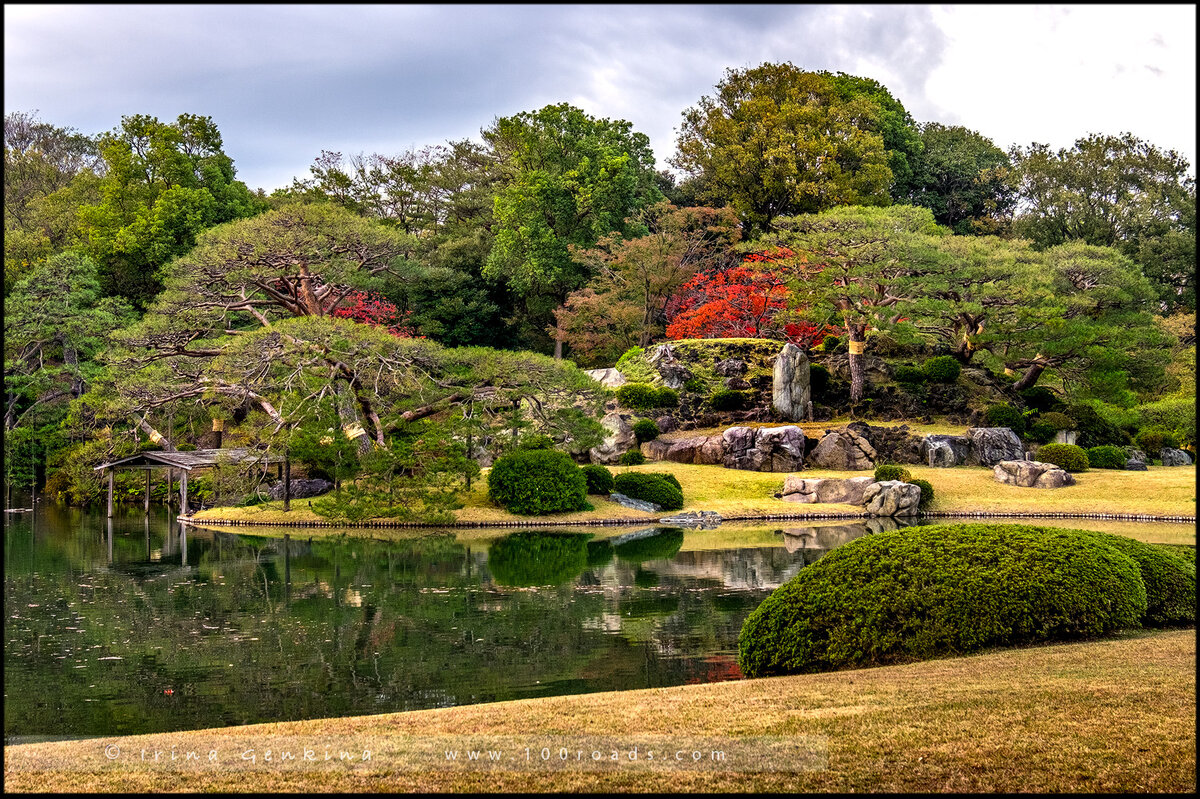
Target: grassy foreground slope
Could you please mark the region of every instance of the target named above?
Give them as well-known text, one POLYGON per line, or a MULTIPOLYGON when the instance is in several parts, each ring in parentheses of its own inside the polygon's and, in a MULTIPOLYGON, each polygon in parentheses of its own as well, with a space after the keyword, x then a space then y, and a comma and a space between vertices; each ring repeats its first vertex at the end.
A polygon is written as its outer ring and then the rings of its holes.
POLYGON ((558 697, 375 716, 257 725, 206 731, 5 747, 5 784, 8 791, 602 791, 988 791, 1185 792, 1195 786, 1195 630, 1173 630, 1102 641, 1001 651, 973 656, 872 669, 610 693, 558 697), (622 736, 826 736, 828 768, 800 773, 695 772, 687 769, 658 772, 513 771, 486 773, 475 767, 417 772, 403 769, 404 741, 463 735, 461 746, 476 736, 517 735, 530 746, 543 746, 554 734, 622 736), (230 752, 277 750, 286 740, 372 748, 372 762, 304 764, 286 768, 227 757, 230 752), (137 761, 137 751, 172 750, 221 751, 228 759, 218 768, 189 765, 157 768, 137 761), (108 746, 118 746, 123 754, 116 761, 104 757, 108 746))

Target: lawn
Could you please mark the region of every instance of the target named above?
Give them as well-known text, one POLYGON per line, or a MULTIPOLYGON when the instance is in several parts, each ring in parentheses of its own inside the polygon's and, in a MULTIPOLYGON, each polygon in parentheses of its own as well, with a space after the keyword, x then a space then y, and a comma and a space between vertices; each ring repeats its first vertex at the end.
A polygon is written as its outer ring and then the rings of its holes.
POLYGON ((5 785, 8 791, 384 791, 855 792, 1187 792, 1195 787, 1195 632, 1191 629, 1142 633, 1112 640, 1006 650, 971 656, 872 669, 632 691, 556 697, 373 716, 268 724, 191 732, 6 746, 5 785), (490 736, 507 736, 508 750, 557 746, 565 736, 601 736, 624 750, 633 744, 701 736, 733 749, 748 737, 765 736, 809 744, 828 758, 825 768, 789 772, 777 761, 757 761, 771 771, 675 769, 593 771, 573 768, 490 771, 477 765, 416 769, 408 759, 417 748, 486 747, 490 736), (281 749, 331 746, 334 762, 286 763, 278 761, 281 749), (338 750, 371 751, 371 761, 337 762, 338 750), (184 761, 187 752, 218 754, 218 765, 184 761), (161 752, 162 765, 140 759, 143 753, 161 752))

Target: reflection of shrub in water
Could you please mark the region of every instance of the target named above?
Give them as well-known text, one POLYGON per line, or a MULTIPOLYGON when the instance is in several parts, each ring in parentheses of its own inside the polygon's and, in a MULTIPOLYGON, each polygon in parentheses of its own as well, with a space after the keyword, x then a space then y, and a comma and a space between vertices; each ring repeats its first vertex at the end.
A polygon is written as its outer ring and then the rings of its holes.
POLYGON ((597 541, 588 541, 586 546, 587 558, 587 567, 591 568, 600 567, 606 565, 612 561, 614 557, 614 550, 611 542, 604 540, 597 541))
POLYGON ((615 545, 614 549, 617 557, 623 561, 637 562, 666 559, 672 558, 680 549, 684 539, 684 534, 682 530, 675 528, 662 528, 653 535, 628 541, 615 545))
POLYGON ((588 534, 516 533, 494 541, 488 549, 488 567, 495 581, 501 585, 519 587, 558 585, 568 582, 581 574, 588 564, 588 534))

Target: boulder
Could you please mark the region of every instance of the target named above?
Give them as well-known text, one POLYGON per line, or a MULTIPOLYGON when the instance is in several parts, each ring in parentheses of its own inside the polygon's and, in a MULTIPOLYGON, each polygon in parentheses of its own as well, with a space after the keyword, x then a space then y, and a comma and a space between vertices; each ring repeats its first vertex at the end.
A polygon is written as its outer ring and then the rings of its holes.
POLYGON ((781 417, 795 421, 807 418, 808 407, 811 399, 809 361, 803 350, 789 342, 782 348, 775 361, 772 384, 772 406, 781 417))
POLYGON ((875 460, 896 464, 919 464, 924 462, 922 451, 923 437, 913 434, 905 423, 895 426, 871 426, 863 422, 856 421, 846 425, 846 429, 857 434, 866 440, 876 452, 875 460))
MULTIPOLYGON (((723 457, 722 463, 728 468, 758 471, 785 472, 797 471, 803 469, 804 437, 802 432, 797 426, 787 426, 768 428, 753 428, 736 426, 726 429, 722 435, 723 457)), ((705 457, 702 446, 701 458, 705 457)))
MULTIPOLYGON (((290 481, 290 499, 304 499, 319 496, 333 489, 333 483, 323 479, 294 479, 290 481)), ((279 501, 283 499, 284 489, 284 483, 280 481, 271 486, 268 490, 268 495, 271 500, 279 501)))
POLYGON ((829 431, 820 441, 810 457, 812 463, 822 468, 838 470, 865 470, 874 468, 877 455, 876 451, 865 438, 850 430, 829 431))
POLYGON ((670 415, 663 415, 658 417, 654 420, 656 425, 661 433, 668 433, 677 429, 677 423, 675 418, 670 415))
POLYGON ((866 512, 873 516, 883 516, 888 517, 917 515, 921 494, 921 487, 900 481, 882 481, 869 484, 863 492, 863 505, 866 512))
POLYGON ((616 388, 622 386, 627 382, 624 376, 615 368, 584 370, 587 375, 598 382, 606 388, 616 388))
POLYGON ((1125 470, 1138 471, 1148 471, 1147 464, 1143 461, 1135 458, 1131 458, 1126 461, 1124 468, 1125 470))
POLYGON ((656 368, 666 386, 677 390, 682 388, 685 382, 693 376, 690 370, 679 360, 675 356, 673 348, 670 344, 665 343, 659 345, 652 350, 648 360, 651 365, 656 368))
POLYGON ((645 442, 640 445, 640 450, 647 460, 656 461, 661 461, 666 459, 667 452, 670 450, 672 442, 659 438, 651 441, 645 442))
POLYGON ((1056 465, 1042 462, 1025 460, 1005 460, 995 465, 993 469, 996 481, 1009 485, 1020 487, 1047 488, 1058 488, 1075 484, 1075 478, 1056 465))
POLYGON ((591 448, 588 453, 590 462, 600 464, 615 464, 621 455, 630 448, 636 446, 636 438, 627 417, 614 411, 606 414, 601 420, 601 424, 610 432, 600 446, 591 448))
POLYGON ((865 476, 850 478, 815 478, 805 479, 798 476, 790 476, 785 479, 782 495, 782 500, 801 503, 824 503, 862 505, 865 489, 875 481, 873 477, 865 476))
POLYGON ((714 465, 723 464, 724 460, 725 452, 724 440, 723 435, 716 435, 708 438, 695 455, 695 463, 703 465, 714 465))
MULTIPOLYGON (((701 436, 664 442, 667 446, 661 457, 654 457, 653 460, 664 460, 672 462, 689 464, 696 463, 696 452, 707 442, 708 437, 701 436)), ((642 450, 650 459, 650 454, 646 452, 646 445, 644 444, 642 450)), ((661 440, 656 438, 656 442, 646 442, 655 443, 661 440)))
POLYGON ((658 513, 662 510, 661 506, 652 502, 636 499, 617 492, 612 492, 608 497, 613 501, 623 506, 642 511, 658 513))
POLYGON ((935 434, 924 437, 921 446, 922 460, 932 467, 951 467, 966 464, 971 448, 971 440, 965 436, 935 434))
POLYGON ((1024 458, 1024 450, 1020 440, 1014 431, 1005 427, 996 427, 992 428, 967 428, 966 435, 971 444, 967 460, 968 465, 994 466, 1003 461, 1018 461, 1024 458))
POLYGON ((745 375, 748 370, 748 366, 745 361, 739 359, 731 358, 717 362, 714 366, 713 369, 716 374, 722 377, 741 377, 745 375))
POLYGON ((1160 453, 1160 458, 1162 462, 1163 466, 1186 466, 1191 465, 1192 461, 1188 454, 1182 450, 1171 448, 1163 448, 1160 453))

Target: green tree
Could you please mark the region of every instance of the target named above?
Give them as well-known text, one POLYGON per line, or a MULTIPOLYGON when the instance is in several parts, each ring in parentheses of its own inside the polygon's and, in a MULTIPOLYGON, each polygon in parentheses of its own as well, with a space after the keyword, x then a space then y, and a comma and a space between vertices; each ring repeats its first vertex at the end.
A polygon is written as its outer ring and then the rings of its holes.
POLYGON ((769 228, 775 217, 816 212, 839 205, 888 205, 894 177, 888 165, 889 155, 880 130, 884 112, 868 82, 845 75, 836 81, 826 73, 805 72, 790 64, 765 64, 753 69, 727 71, 712 97, 702 97, 697 106, 685 110, 673 163, 699 182, 698 195, 705 204, 732 206, 747 227, 747 239, 769 228))
POLYGON ((936 221, 959 234, 997 234, 1006 232, 1016 200, 1009 157, 990 140, 976 132, 960 126, 946 126, 932 122, 922 126, 920 136, 924 147, 913 161, 909 193, 903 201, 931 209, 936 221))
POLYGON ((1013 229, 1042 249, 1076 240, 1092 245, 1117 248, 1138 263, 1155 288, 1159 301, 1166 309, 1195 310, 1195 272, 1196 204, 1195 181, 1187 161, 1174 151, 1164 151, 1127 133, 1117 136, 1095 134, 1077 140, 1072 148, 1052 152, 1047 145, 1035 143, 1026 148, 1014 147, 1009 153, 1019 180, 1020 206, 1013 229))
MULTIPOLYGON (((581 287, 591 276, 588 269, 571 255, 570 246, 593 247, 605 233, 631 233, 627 219, 651 203, 662 199, 647 136, 633 131, 630 122, 594 118, 565 103, 498 120, 482 133, 506 172, 506 183, 494 200, 494 241, 483 275, 502 282, 525 303, 524 314, 529 332, 540 340, 542 330, 554 323, 553 312, 570 292, 581 287)), ((555 357, 562 357, 562 334, 555 335, 555 357)))

